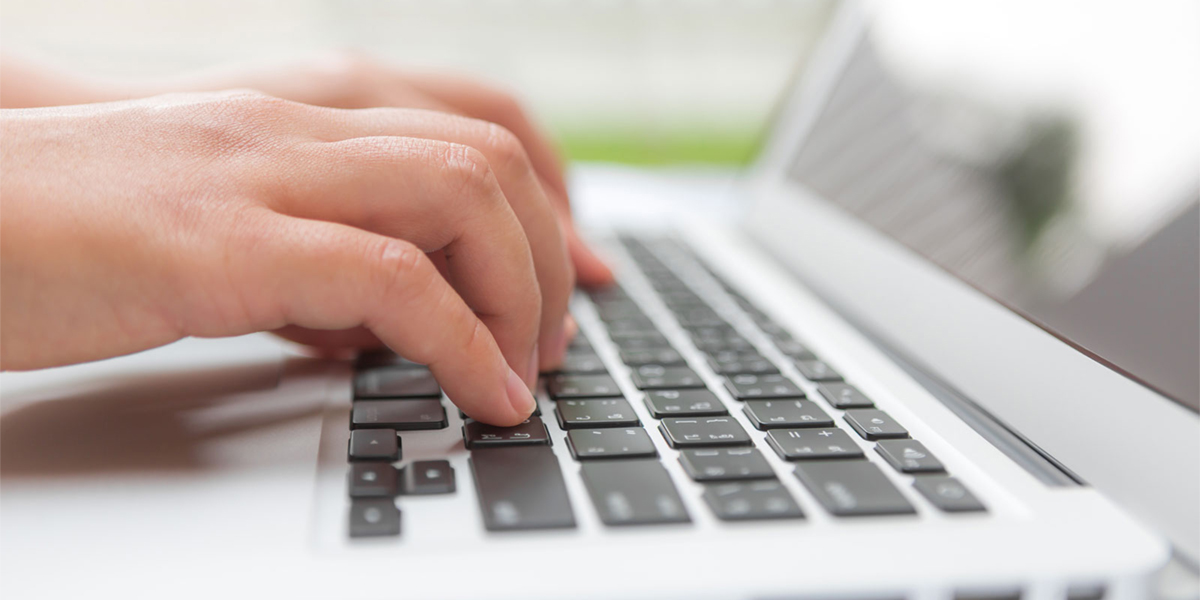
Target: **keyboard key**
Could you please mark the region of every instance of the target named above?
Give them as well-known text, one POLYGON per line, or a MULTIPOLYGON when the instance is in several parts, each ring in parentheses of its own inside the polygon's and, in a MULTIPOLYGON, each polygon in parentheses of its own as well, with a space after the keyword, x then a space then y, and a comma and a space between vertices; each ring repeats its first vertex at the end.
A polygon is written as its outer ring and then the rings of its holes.
POLYGON ((778 368, 769 360, 755 352, 724 351, 708 355, 708 363, 715 372, 721 375, 752 374, 764 374, 779 373, 778 368))
POLYGON ((908 439, 900 439, 896 440, 883 440, 876 444, 876 450, 893 468, 905 473, 919 473, 940 472, 944 471, 944 466, 919 441, 908 439))
POLYGON ((421 399, 417 400, 375 400, 354 402, 352 406, 351 427, 356 429, 381 428, 399 430, 412 430, 441 429, 448 426, 447 414, 440 401, 436 399, 421 399))
POLYGON ((409 360, 400 356, 389 350, 377 350, 360 353, 355 362, 355 369, 360 371, 373 368, 384 367, 426 369, 426 366, 409 360))
POLYGON ((356 499, 351 502, 349 525, 349 535, 354 538, 369 537, 396 536, 400 534, 401 526, 401 513, 391 498, 379 498, 377 499, 356 499))
POLYGON ((655 460, 588 461, 582 465, 581 474, 586 487, 603 523, 610 526, 637 525, 690 522, 690 518, 667 471, 659 461, 655 460))
POLYGON ((884 411, 876 409, 855 409, 846 411, 844 417, 846 421, 859 435, 868 440, 873 440, 908 437, 908 432, 884 411))
POLYGON ((754 346, 747 340, 739 335, 733 335, 721 338, 707 338, 693 339, 694 344, 701 352, 710 353, 721 351, 755 351, 754 346))
POLYGON ((602 374, 607 373, 607 369, 601 359, 596 355, 592 353, 569 352, 564 355, 562 363, 554 372, 568 374, 602 374))
POLYGON ((805 378, 811 381, 838 381, 842 380, 841 375, 826 363, 820 360, 814 359, 800 360, 794 361, 795 366, 805 378))
POLYGON ((597 305, 596 310, 601 320, 606 321, 611 321, 632 318, 646 318, 646 316, 639 306, 634 301, 624 301, 620 302, 611 302, 597 305))
POLYGON ((775 345, 783 354, 793 359, 800 359, 809 360, 817 358, 809 349, 799 342, 795 340, 776 340, 775 345))
POLYGON ((551 443, 546 427, 539 417, 532 417, 513 427, 499 427, 472 420, 467 421, 463 427, 463 434, 465 445, 468 449, 484 448, 499 446, 530 445, 546 445, 551 443))
POLYGON ((779 374, 756 375, 752 374, 740 374, 728 378, 725 383, 726 387, 732 396, 740 400, 753 399, 796 398, 803 398, 805 394, 795 383, 779 374))
POLYGON ((425 461, 414 461, 403 469, 403 493, 407 495, 418 495, 447 494, 456 492, 456 487, 454 471, 449 462, 445 460, 429 460, 425 461))
POLYGON ((550 448, 545 446, 495 448, 472 453, 469 460, 485 526, 488 531, 502 531, 553 528, 574 528, 576 523, 567 493, 558 459, 550 448))
POLYGON ((841 458, 858 458, 864 456, 863 452, 846 432, 835 428, 824 429, 792 429, 770 430, 767 435, 767 442, 784 460, 803 460, 841 458))
POLYGON ((782 400, 756 400, 746 401, 744 413, 754 426, 760 430, 783 428, 812 427, 832 427, 834 423, 832 417, 812 402, 807 400, 799 400, 786 399, 782 400))
POLYGON ((769 319, 763 320, 756 320, 756 323, 763 332, 774 341, 778 342, 783 341, 789 341, 793 339, 791 333, 781 325, 769 319))
POLYGON ((803 513, 790 494, 777 479, 769 480, 712 484, 705 487, 704 498, 714 513, 719 519, 728 521, 797 518, 803 518, 803 513))
POLYGON ((640 424, 638 417, 628 402, 623 398, 609 399, 564 400, 556 402, 556 411, 559 424, 562 429, 635 426, 640 424))
POLYGON ((947 475, 920 475, 915 478, 914 487, 924 496, 939 509, 946 512, 980 512, 986 510, 982 503, 957 479, 947 475))
POLYGON ((683 390, 654 390, 646 392, 646 406, 654 418, 659 418, 675 416, 715 416, 728 414, 726 408, 717 396, 707 389, 687 389, 683 390))
POLYGON ((773 478, 775 475, 769 464, 758 449, 752 448, 733 448, 689 449, 682 450, 680 454, 680 463, 691 478, 697 481, 716 481, 773 478))
POLYGON ((710 327, 726 325, 728 323, 714 311, 706 307, 698 306, 692 306, 675 311, 676 318, 681 326, 685 328, 704 327, 710 327))
POLYGON ((915 510, 876 465, 864 460, 846 461, 819 461, 800 463, 794 473, 826 510, 837 516, 855 516, 901 514, 914 514, 915 510))
POLYGON ((751 438, 735 419, 727 417, 667 418, 661 420, 659 430, 672 448, 714 446, 742 446, 751 444, 751 438))
MULTIPOLYGON (((533 411, 531 416, 542 416, 542 410, 540 404, 535 403, 535 407, 533 411)), ((458 413, 461 418, 464 422, 471 418, 464 412, 460 409, 458 413)))
POLYGON ((639 335, 648 332, 656 332, 657 329, 653 321, 646 317, 630 317, 630 318, 608 321, 605 325, 610 336, 629 334, 639 335))
POLYGON ((397 470, 388 463, 376 462, 374 463, 351 463, 349 477, 349 495, 353 498, 380 497, 391 497, 396 495, 398 491, 397 482, 398 484, 397 470))
POLYGON ((441 396, 441 389, 431 372, 423 368, 383 367, 359 372, 355 379, 355 399, 386 398, 436 398, 441 396))
POLYGON ((547 382, 547 390, 552 399, 571 399, 595 397, 620 397, 622 394, 616 382, 610 375, 603 374, 579 375, 559 374, 550 377, 547 382))
POLYGON ((655 364, 669 366, 684 364, 685 361, 678 351, 672 348, 658 348, 660 349, 638 350, 624 350, 620 351, 620 359, 627 365, 634 367, 650 364, 655 364))
POLYGON ((657 456, 657 452, 649 436, 643 428, 573 429, 567 432, 568 443, 574 457, 578 460, 584 460, 600 458, 636 458, 657 456))
POLYGON ((705 384, 699 375, 689 367, 681 366, 643 365, 636 368, 630 377, 637 388, 644 390, 655 389, 704 388, 705 384))
POLYGON ((659 294, 661 300, 671 309, 675 310, 686 307, 699 306, 705 306, 706 304, 702 298, 690 290, 670 290, 659 294))
POLYGON ((662 333, 654 332, 640 336, 625 336, 612 338, 615 345, 622 350, 647 350, 667 348, 671 348, 671 345, 662 333))
POLYGON ((400 440, 395 430, 389 429, 363 429, 351 431, 350 435, 348 455, 350 461, 377 461, 392 462, 400 459, 400 440))
POLYGON ((873 402, 852 385, 844 383, 822 383, 817 385, 819 391, 833 407, 841 409, 856 408, 869 408, 874 406, 873 402))

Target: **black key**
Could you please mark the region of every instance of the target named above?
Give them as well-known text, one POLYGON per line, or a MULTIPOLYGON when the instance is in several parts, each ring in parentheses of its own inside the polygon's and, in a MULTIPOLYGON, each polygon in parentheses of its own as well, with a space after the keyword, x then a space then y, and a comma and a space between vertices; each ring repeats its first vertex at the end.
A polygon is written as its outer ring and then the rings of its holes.
POLYGON ((602 289, 590 290, 588 294, 591 300, 596 303, 604 303, 622 301, 628 301, 630 296, 619 286, 613 285, 602 289))
POLYGON ((811 381, 842 381, 841 375, 826 363, 820 360, 814 359, 802 359, 794 361, 795 366, 805 378, 811 381))
POLYGON ((648 364, 655 364, 667 366, 680 365, 686 362, 679 352, 672 348, 657 348, 659 349, 637 350, 621 350, 620 355, 621 361, 632 367, 635 367, 648 364))
POLYGON ((576 524, 557 457, 548 446, 492 448, 485 452, 473 452, 469 460, 485 526, 490 531, 502 531, 553 528, 574 528, 576 524))
POLYGON ((728 378, 725 385, 731 395, 740 400, 755 399, 794 398, 803 398, 805 394, 796 384, 782 375, 776 374, 759 375, 749 374, 734 375, 728 378))
POLYGON ((440 429, 448 426, 447 414, 440 401, 436 399, 420 399, 416 400, 377 400, 354 402, 352 407, 351 426, 355 429, 382 428, 398 430, 411 430, 440 429))
POLYGON ((358 499, 352 501, 350 510, 349 533, 350 537, 368 537, 395 536, 400 534, 401 514, 394 501, 388 498, 358 499))
POLYGON ((622 350, 647 350, 667 348, 671 348, 671 345, 665 337, 660 333, 654 333, 636 337, 629 336, 623 337, 614 337, 612 342, 622 350))
POLYGON ((623 398, 606 399, 564 400, 556 402, 556 411, 559 424, 562 429, 635 426, 640 424, 638 417, 628 402, 623 398))
POLYGON ((733 417, 666 418, 661 421, 659 429, 671 447, 736 446, 750 445, 751 438, 733 417))
POLYGON ((773 478, 775 475, 768 462, 756 448, 733 448, 687 449, 680 451, 680 462, 686 472, 696 481, 716 481, 773 478))
POLYGON ((428 460, 426 461, 413 461, 403 469, 403 493, 409 495, 422 495, 455 493, 456 489, 454 471, 447 460, 428 460))
POLYGON ((349 495, 353 498, 380 497, 392 497, 398 493, 398 483, 397 470, 388 463, 377 462, 375 463, 352 463, 349 475, 349 495))
POLYGON ((721 351, 751 351, 755 350, 754 346, 747 340, 739 335, 733 335, 721 338, 701 338, 693 340, 694 345, 703 352, 710 353, 721 351))
POLYGON ((782 484, 776 478, 767 480, 711 484, 705 487, 704 498, 719 519, 728 521, 797 518, 803 518, 803 512, 782 484))
POLYGON ((793 338, 790 332, 786 330, 783 326, 770 320, 763 320, 755 322, 763 332, 775 342, 784 342, 792 340, 793 338))
POLYGON ((864 456, 863 452, 847 433, 839 429, 829 428, 825 429, 785 429, 768 431, 767 443, 785 460, 804 460, 838 458, 858 458, 864 456))
POLYGON ((683 366, 667 366, 650 364, 637 367, 631 375, 632 380, 636 387, 643 390, 652 389, 704 388, 705 384, 699 375, 689 367, 683 366))
POLYGON ((610 321, 631 318, 646 318, 645 314, 635 302, 631 301, 626 301, 622 302, 611 302, 597 305, 597 312, 602 321, 610 321))
POLYGON ((658 293, 660 297, 669 308, 674 310, 685 307, 702 306, 707 305, 701 297, 689 290, 671 290, 658 293))
POLYGON ((905 473, 919 473, 940 472, 944 471, 944 466, 919 441, 908 439, 901 439, 897 440, 883 440, 876 444, 876 450, 893 468, 905 473))
POLYGON ((639 335, 646 332, 657 332, 655 324, 647 317, 633 317, 624 319, 610 321, 606 323, 606 328, 611 336, 615 335, 634 334, 639 335))
POLYGON ((656 460, 588 461, 582 465, 581 472, 584 483, 603 523, 610 526, 637 525, 690 522, 690 518, 666 469, 656 460))
POLYGON ((441 389, 431 372, 423 368, 387 367, 367 370, 358 373, 355 379, 355 399, 388 398, 438 398, 441 394, 441 389))
POLYGON ((592 353, 569 352, 564 355, 562 363, 558 369, 554 372, 558 373, 573 374, 602 374, 608 372, 602 360, 596 355, 592 353))
MULTIPOLYGON (((541 407, 539 403, 535 403, 535 407, 530 416, 542 416, 542 411, 541 407)), ((470 418, 465 412, 460 409, 458 413, 460 417, 464 422, 470 419, 470 418)))
POLYGON ((783 399, 781 400, 752 400, 745 403, 744 413, 755 427, 760 430, 783 428, 814 427, 830 427, 834 425, 833 419, 813 402, 806 400, 783 399))
POLYGON ((982 503, 958 480, 947 475, 922 475, 915 478, 914 487, 940 510, 947 512, 980 512, 986 510, 982 503))
POLYGON ((659 418, 675 416, 715 416, 728 414, 726 408, 717 396, 707 389, 687 389, 683 390, 655 390, 646 392, 646 406, 654 418, 659 418))
POLYGON ((846 421, 859 435, 868 440, 873 440, 908 437, 908 432, 884 411, 876 409, 855 409, 846 411, 844 417, 846 421))
POLYGON ((547 445, 551 443, 546 427, 539 417, 532 417, 513 427, 499 427, 472 420, 467 421, 463 427, 463 434, 465 445, 468 449, 485 448, 499 446, 530 445, 547 445))
POLYGON ((652 340, 656 342, 661 339, 665 344, 665 336, 652 326, 641 328, 625 328, 616 330, 608 329, 609 337, 620 346, 622 340, 633 339, 641 339, 652 340))
POLYGON ((395 430, 389 429, 361 429, 351 431, 349 442, 349 461, 383 461, 388 462, 400 460, 400 440, 395 430))
POLYGON ((402 357, 389 350, 366 351, 359 355, 355 362, 355 370, 362 370, 380 367, 391 367, 425 369, 425 366, 402 357))
POLYGON ((704 327, 710 327, 727 325, 727 322, 716 313, 706 307, 698 307, 694 306, 679 310, 674 313, 681 326, 685 328, 704 327))
POLYGON ((851 408, 868 408, 874 406, 873 402, 852 385, 844 383, 823 383, 818 385, 819 392, 836 408, 844 409, 851 408))
POLYGON ((602 458, 636 458, 657 456, 657 452, 649 436, 643 428, 573 429, 567 432, 567 440, 573 455, 578 460, 584 460, 602 458))
POLYGON ((795 474, 827 511, 837 516, 856 516, 898 514, 914 514, 915 510, 893 485, 877 466, 865 460, 847 461, 818 461, 802 463, 797 466, 795 474))
POLYGON ((795 340, 776 340, 775 345, 785 355, 793 359, 801 359, 808 360, 817 358, 809 349, 799 342, 795 340))
POLYGON ((764 374, 779 373, 778 368, 769 360, 755 352, 722 351, 708 355, 708 361, 713 370, 719 374, 724 375, 749 374, 764 374))
POLYGON ((622 394, 615 380, 610 376, 606 374, 576 375, 561 374, 550 377, 547 382, 547 390, 552 399, 571 399, 595 397, 620 397, 622 394))

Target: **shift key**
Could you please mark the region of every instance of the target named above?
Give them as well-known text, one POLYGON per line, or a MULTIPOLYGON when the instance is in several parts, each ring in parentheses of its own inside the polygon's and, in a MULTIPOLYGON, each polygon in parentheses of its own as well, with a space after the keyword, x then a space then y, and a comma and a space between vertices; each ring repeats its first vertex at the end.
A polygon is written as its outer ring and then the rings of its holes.
POLYGON ((549 446, 512 446, 480 449, 472 452, 470 461, 476 489, 486 529, 490 531, 506 531, 555 528, 574 528, 576 524, 557 457, 549 446))

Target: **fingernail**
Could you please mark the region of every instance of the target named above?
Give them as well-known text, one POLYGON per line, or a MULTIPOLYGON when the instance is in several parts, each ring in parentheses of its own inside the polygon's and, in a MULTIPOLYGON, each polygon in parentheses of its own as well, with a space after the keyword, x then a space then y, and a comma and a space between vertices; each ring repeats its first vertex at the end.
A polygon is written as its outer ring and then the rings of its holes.
POLYGON ((533 412, 535 404, 535 399, 526 384, 518 374, 510 368, 510 372, 506 384, 506 393, 509 401, 515 412, 523 417, 527 417, 533 412))
POLYGON ((528 363, 526 383, 531 391, 536 390, 539 364, 539 347, 537 343, 535 343, 528 363))

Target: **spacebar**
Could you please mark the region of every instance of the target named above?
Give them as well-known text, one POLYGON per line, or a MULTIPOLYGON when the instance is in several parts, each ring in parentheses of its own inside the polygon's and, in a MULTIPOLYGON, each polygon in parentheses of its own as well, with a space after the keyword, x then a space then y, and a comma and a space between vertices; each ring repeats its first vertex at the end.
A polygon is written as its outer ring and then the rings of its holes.
POLYGON ((473 450, 470 459, 476 489, 486 529, 490 531, 504 531, 553 528, 574 528, 576 524, 558 460, 549 446, 513 446, 473 450))

